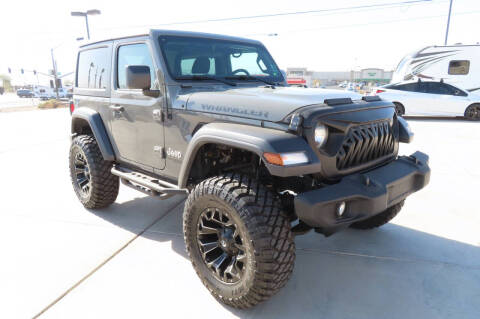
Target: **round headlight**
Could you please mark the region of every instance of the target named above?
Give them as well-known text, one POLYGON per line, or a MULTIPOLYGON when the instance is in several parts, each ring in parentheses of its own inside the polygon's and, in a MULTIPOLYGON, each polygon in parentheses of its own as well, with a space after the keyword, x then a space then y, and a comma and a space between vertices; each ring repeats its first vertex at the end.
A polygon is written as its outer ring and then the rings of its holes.
POLYGON ((318 146, 320 147, 324 145, 326 141, 328 136, 328 132, 327 128, 323 125, 321 124, 317 124, 317 125, 314 132, 314 139, 318 146))

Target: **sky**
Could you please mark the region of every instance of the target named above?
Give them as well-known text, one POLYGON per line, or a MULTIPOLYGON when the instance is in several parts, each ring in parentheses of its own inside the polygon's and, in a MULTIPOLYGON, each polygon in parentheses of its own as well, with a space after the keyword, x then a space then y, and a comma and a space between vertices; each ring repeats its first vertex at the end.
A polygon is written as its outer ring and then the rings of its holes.
MULTIPOLYGON (((15 84, 37 83, 37 77, 33 76, 32 69, 46 74, 52 67, 51 49, 53 49, 59 72, 66 74, 74 71, 76 54, 79 45, 84 44, 86 40, 76 41, 79 37, 87 38, 84 17, 71 17, 70 11, 100 10, 102 14, 88 17, 92 39, 102 39, 125 35, 146 33, 150 28, 186 30, 224 34, 257 39, 264 43, 282 70, 291 67, 304 67, 316 71, 345 71, 372 68, 394 69, 402 57, 411 52, 430 45, 443 45, 448 12, 449 0, 433 0, 420 3, 398 4, 410 0, 311 0, 284 1, 256 0, 228 1, 222 0, 184 1, 114 1, 25 0, 21 1, 9 1, 8 6, 3 5, 0 14, 0 27, 2 38, 0 49, 0 74, 8 74, 8 68, 12 69, 11 78, 15 84), (272 17, 262 17, 221 21, 202 22, 209 20, 267 15, 282 14, 272 17), (284 15, 290 12, 318 11, 307 13, 284 15), (19 72, 22 67, 25 71, 24 76, 19 72), (367 8, 351 8, 361 6, 372 6, 367 8)), ((480 0, 453 0, 452 15, 448 43, 474 44, 480 41, 480 0)), ((49 83, 47 77, 38 75, 38 83, 43 84, 49 83)))

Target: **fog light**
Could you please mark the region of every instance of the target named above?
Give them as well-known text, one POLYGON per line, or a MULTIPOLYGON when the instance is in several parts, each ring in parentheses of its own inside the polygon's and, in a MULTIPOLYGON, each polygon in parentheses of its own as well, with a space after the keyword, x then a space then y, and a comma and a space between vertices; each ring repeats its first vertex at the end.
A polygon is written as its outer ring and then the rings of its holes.
POLYGON ((344 214, 346 206, 346 203, 344 202, 342 202, 337 205, 337 209, 336 212, 338 217, 340 217, 344 214))

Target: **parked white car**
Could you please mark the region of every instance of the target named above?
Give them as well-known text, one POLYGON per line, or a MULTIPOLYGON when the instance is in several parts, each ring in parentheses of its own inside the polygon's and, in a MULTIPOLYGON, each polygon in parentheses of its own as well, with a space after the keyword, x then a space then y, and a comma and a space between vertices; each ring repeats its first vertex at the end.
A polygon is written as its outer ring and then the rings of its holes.
POLYGON ((387 85, 377 88, 375 94, 383 99, 391 101, 395 104, 398 114, 403 115, 453 116, 462 116, 474 120, 480 120, 480 95, 472 92, 467 91, 447 83, 434 81, 408 81, 387 85))

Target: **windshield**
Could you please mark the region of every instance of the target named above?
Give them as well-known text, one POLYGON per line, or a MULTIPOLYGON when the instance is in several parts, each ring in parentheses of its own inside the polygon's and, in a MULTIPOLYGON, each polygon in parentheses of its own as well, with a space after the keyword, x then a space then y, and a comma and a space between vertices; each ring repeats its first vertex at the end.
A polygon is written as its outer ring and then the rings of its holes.
POLYGON ((176 80, 183 80, 217 78, 223 78, 243 80, 255 80, 254 77, 274 83, 283 82, 284 78, 267 50, 261 45, 233 41, 193 37, 171 36, 163 36, 159 39, 162 52, 166 62, 169 74, 176 80))

